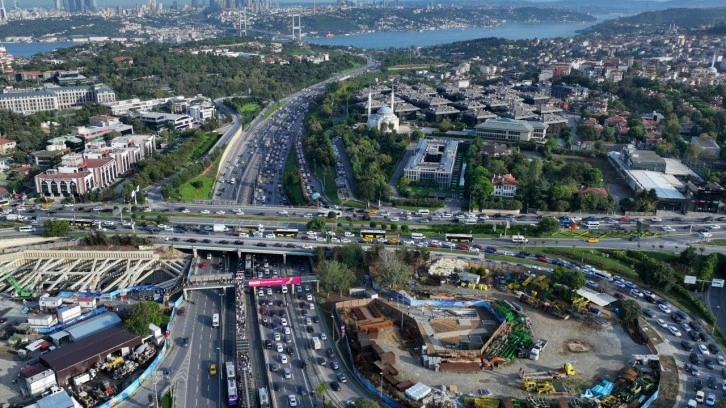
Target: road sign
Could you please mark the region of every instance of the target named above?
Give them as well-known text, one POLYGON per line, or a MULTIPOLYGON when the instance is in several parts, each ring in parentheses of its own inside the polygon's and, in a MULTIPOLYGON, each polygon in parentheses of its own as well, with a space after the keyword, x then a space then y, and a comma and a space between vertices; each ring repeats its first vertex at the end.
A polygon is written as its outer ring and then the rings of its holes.
POLYGON ((684 283, 687 284, 695 284, 697 280, 696 277, 697 276, 686 275, 684 278, 684 283))
POLYGON ((713 279, 712 282, 711 286, 714 287, 723 288, 724 286, 725 280, 723 279, 713 279))

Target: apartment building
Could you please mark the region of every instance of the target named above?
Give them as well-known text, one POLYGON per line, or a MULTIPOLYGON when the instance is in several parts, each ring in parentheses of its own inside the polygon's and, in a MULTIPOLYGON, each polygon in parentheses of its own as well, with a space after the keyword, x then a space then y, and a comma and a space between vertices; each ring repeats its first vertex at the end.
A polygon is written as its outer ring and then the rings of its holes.
POLYGON ((507 198, 512 198, 516 196, 518 182, 515 177, 511 174, 495 174, 492 178, 492 183, 495 189, 492 191, 492 195, 495 196, 507 198))
POLYGON ((0 90, 0 109, 6 109, 23 114, 29 114, 42 111, 51 111, 70 108, 88 103, 96 103, 103 104, 115 101, 115 92, 108 87, 102 84, 97 85, 60 87, 47 85, 41 88, 31 89, 6 89, 0 90))

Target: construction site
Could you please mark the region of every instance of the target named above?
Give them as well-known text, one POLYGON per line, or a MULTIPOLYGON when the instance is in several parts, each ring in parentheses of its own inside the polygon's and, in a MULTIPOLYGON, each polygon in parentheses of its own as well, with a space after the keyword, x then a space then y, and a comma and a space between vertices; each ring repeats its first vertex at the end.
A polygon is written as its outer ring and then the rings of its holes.
POLYGON ((341 302, 335 305, 347 328, 348 341, 354 361, 361 374, 404 406, 421 406, 424 401, 435 406, 455 406, 455 401, 477 407, 540 407, 589 406, 622 407, 651 400, 660 380, 659 356, 653 356, 647 345, 636 344, 621 327, 614 313, 606 308, 597 308, 586 298, 576 295, 564 296, 563 289, 549 284, 548 275, 518 273, 492 274, 486 285, 423 289, 410 293, 403 292, 391 293, 389 299, 363 299, 341 302), (414 401, 406 390, 418 384, 426 384, 432 390, 425 399, 414 401))

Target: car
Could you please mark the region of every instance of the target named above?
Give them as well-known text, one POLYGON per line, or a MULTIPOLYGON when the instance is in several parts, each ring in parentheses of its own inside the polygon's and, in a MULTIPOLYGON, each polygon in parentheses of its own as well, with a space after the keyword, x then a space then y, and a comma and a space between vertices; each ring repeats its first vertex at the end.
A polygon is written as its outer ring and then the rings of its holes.
POLYGON ((694 321, 693 321, 689 322, 690 327, 694 330, 694 331, 699 332, 702 330, 701 326, 696 322, 694 321))
POLYGON ((693 351, 693 347, 691 343, 685 340, 684 339, 681 343, 681 344, 685 351, 691 352, 693 351))
POLYGON ((675 313, 674 312, 671 316, 672 320, 677 323, 681 323, 683 320, 680 316, 675 313))
POLYGON ((644 297, 644 294, 640 291, 637 289, 631 289, 630 294, 635 297, 644 297))
POLYGON ((281 336, 280 333, 276 332, 273 334, 273 338, 275 341, 279 341, 281 340, 281 336))
POLYGON ((692 366, 690 370, 691 374, 695 377, 699 377, 700 375, 700 371, 698 367, 692 366))
POLYGON ((671 309, 668 306, 668 305, 662 303, 658 305, 659 309, 665 313, 669 314, 671 313, 671 309))
POLYGON ((335 361, 331 361, 330 364, 331 369, 336 370, 340 369, 339 368, 339 366, 337 362, 335 361))
POLYGON ((709 388, 716 389, 717 387, 717 381, 715 377, 713 376, 712 376, 708 378, 707 384, 709 388))
POLYGON ((334 381, 333 380, 330 384, 330 388, 334 391, 339 391, 341 388, 340 384, 338 382, 334 381))
POLYGON ((688 332, 692 331, 690 326, 686 322, 682 322, 680 325, 682 329, 686 332, 688 332))
POLYGON ((587 242, 590 243, 598 243, 599 241, 599 239, 594 237, 591 237, 587 239, 587 242))
POLYGON ((296 407, 298 404, 296 397, 297 396, 290 394, 292 395, 288 395, 288 403, 290 407, 296 407))
POLYGON ((276 382, 274 384, 273 382, 273 387, 274 391, 279 391, 280 389, 280 384, 276 382))
POLYGON ((327 335, 325 333, 321 333, 319 337, 320 337, 320 339, 324 341, 327 340, 327 335))
POLYGON ((710 355, 710 353, 706 345, 700 344, 699 343, 698 348, 699 352, 704 355, 710 355))
POLYGON ((707 359, 705 362, 705 364, 706 368, 710 369, 714 369, 715 368, 715 364, 713 360, 711 359, 707 359))
POLYGON ((714 406, 716 402, 716 395, 713 393, 709 393, 706 398, 705 403, 705 405, 710 406, 714 406))
POLYGON ((656 315, 654 311, 650 309, 643 309, 643 314, 646 316, 650 318, 654 318, 656 315))
POLYGON ((307 389, 303 386, 299 386, 298 389, 298 393, 302 396, 307 396, 308 394, 307 389))
POLYGON ((288 358, 286 354, 281 354, 280 356, 280 360, 281 364, 287 364, 288 362, 288 358))
MULTIPOLYGON (((702 390, 703 388, 703 384, 702 380, 698 379, 697 378, 694 382, 694 388, 698 391, 702 390)), ((703 402, 703 394, 702 392, 700 397, 701 397, 699 402, 703 402)), ((699 393, 697 393, 696 396, 697 402, 699 399, 699 393)))
POLYGON ((172 371, 173 373, 173 369, 172 367, 168 367, 168 368, 163 369, 163 374, 167 376, 171 375, 172 371))
POLYGON ((287 367, 283 369, 283 376, 285 379, 289 379, 292 378, 291 372, 290 368, 287 367))
POLYGON ((188 338, 184 338, 182 341, 182 345, 183 347, 187 347, 189 344, 189 340, 188 338))
POLYGON ((279 368, 279 365, 276 363, 271 363, 270 366, 270 371, 273 372, 277 372, 279 368))
POLYGON ((679 330, 679 329, 674 326, 668 326, 668 329, 672 335, 678 337, 682 336, 682 334, 679 330))
POLYGON ((205 209, 203 210, 202 211, 201 209, 200 214, 210 214, 210 211, 205 209))
POLYGON ((716 359, 719 365, 726 365, 726 358, 724 358, 724 356, 720 354, 719 353, 716 357, 716 359))
POLYGON ((698 354, 694 352, 691 352, 689 356, 689 358, 692 364, 695 365, 699 365, 700 363, 700 358, 698 354))
POLYGON ((276 350, 278 353, 282 353, 284 350, 282 343, 276 343, 276 350))
POLYGON ((326 356, 330 359, 334 358, 335 355, 332 349, 333 348, 327 348, 326 351, 326 356))
POLYGON ((326 359, 322 357, 318 357, 317 359, 317 363, 322 366, 326 365, 326 359))
POLYGON ((216 375, 217 372, 216 365, 215 363, 210 363, 209 370, 209 374, 212 376, 216 375))
POLYGON ((341 373, 338 373, 336 377, 337 377, 338 381, 342 383, 346 383, 347 382, 347 378, 344 373, 340 372, 341 373))
POLYGON ((718 354, 719 350, 717 346, 713 343, 709 343, 707 346, 710 352, 714 354, 718 354))
POLYGON ((668 324, 662 319, 657 319, 656 322, 659 325, 663 328, 668 328, 668 324))
POLYGON ((631 236, 629 239, 629 241, 634 242, 640 241, 640 237, 636 236, 631 236))
MULTIPOLYGON (((288 327, 284 327, 283 330, 284 334, 287 335, 291 335, 291 329, 288 327)), ((283 312, 285 311, 280 311, 283 312)))

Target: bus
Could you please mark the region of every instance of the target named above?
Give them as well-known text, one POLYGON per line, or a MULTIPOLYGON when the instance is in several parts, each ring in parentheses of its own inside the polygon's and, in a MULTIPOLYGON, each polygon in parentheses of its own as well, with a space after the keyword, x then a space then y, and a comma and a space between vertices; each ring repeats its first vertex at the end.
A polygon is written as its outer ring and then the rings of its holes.
POLYGON ((234 380, 236 377, 235 366, 234 362, 226 362, 225 364, 226 378, 234 380))
POLYGON ((447 242, 464 242, 471 243, 473 240, 473 236, 474 235, 470 234, 448 233, 444 235, 447 242))
POLYGON ((4 207, 9 206, 9 202, 10 203, 8 199, 0 199, 0 207, 4 207))
POLYGON ((238 398, 236 380, 232 379, 228 379, 227 381, 228 397, 228 405, 231 406, 236 406, 238 403, 238 398))
POLYGON ((71 227, 89 228, 94 227, 99 223, 96 221, 84 219, 74 219, 72 220, 68 220, 71 227))
POLYGON ((594 276, 598 278, 603 279, 610 281, 613 281, 613 275, 609 273, 604 271, 596 270, 592 270, 593 276, 594 276))
POLYGON ((274 233, 276 237, 282 237, 293 238, 298 236, 299 230, 297 229, 275 229, 274 233))
POLYGON ((212 327, 218 327, 219 325, 219 314, 215 313, 212 318, 212 327))
POLYGON ((334 213, 336 218, 338 218, 342 216, 343 215, 342 211, 338 210, 325 209, 321 209, 317 212, 318 217, 327 217, 331 211, 332 212, 334 213))
POLYGON ((365 229, 360 231, 360 236, 363 240, 367 242, 371 242, 377 239, 385 239, 386 237, 386 232, 382 230, 365 230, 365 229))
POLYGON ((312 345, 314 350, 319 350, 320 348, 321 350, 322 344, 319 338, 317 337, 313 337, 312 340, 312 345))
POLYGON ((266 388, 262 387, 263 388, 259 388, 258 392, 259 396, 259 403, 261 408, 269 408, 270 406, 270 402, 268 392, 266 388))

